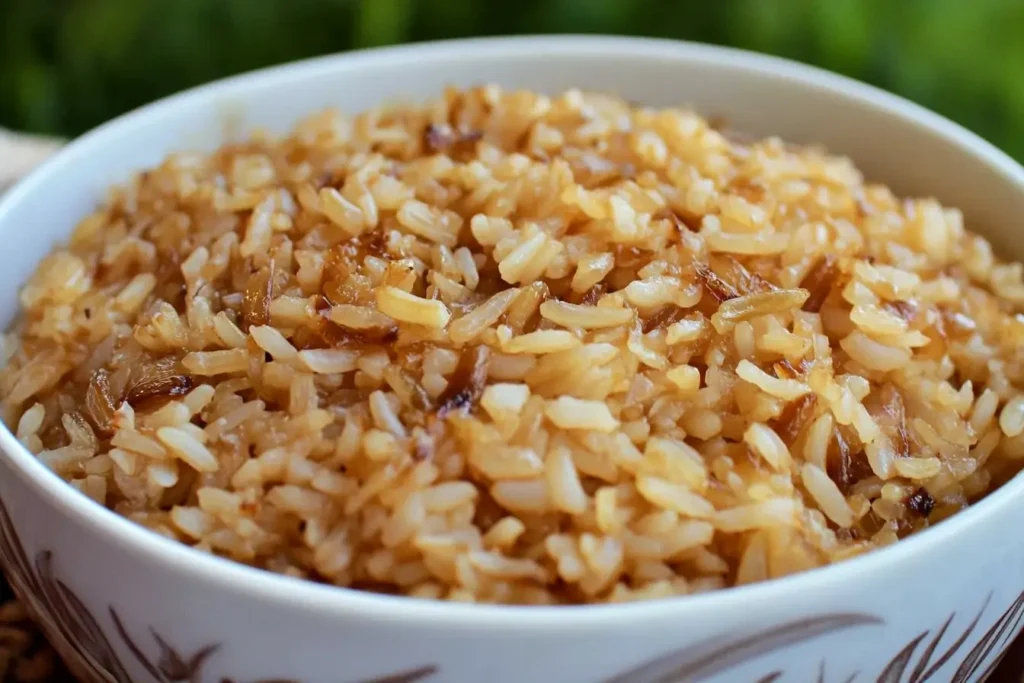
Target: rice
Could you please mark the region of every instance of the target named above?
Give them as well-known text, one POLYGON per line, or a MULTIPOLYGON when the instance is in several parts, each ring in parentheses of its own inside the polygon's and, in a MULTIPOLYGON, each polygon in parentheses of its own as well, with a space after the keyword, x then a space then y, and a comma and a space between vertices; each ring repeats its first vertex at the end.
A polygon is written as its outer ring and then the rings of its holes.
POLYGON ((616 602, 716 590, 812 569, 890 544, 953 515, 1014 476, 1024 464, 1024 267, 997 262, 987 241, 967 231, 959 213, 930 199, 903 199, 863 178, 847 159, 771 139, 739 143, 689 110, 633 108, 614 97, 571 91, 554 97, 490 87, 446 93, 435 103, 381 109, 352 117, 329 111, 302 122, 287 137, 262 136, 203 155, 175 156, 112 192, 40 266, 21 291, 22 316, 1 342, 0 409, 19 441, 87 497, 184 544, 265 569, 336 585, 434 599, 529 604, 616 602))
POLYGON ((385 286, 377 290, 376 303, 379 311, 398 321, 436 328, 444 328, 450 318, 450 312, 442 302, 420 297, 392 286, 385 286))
POLYGON ((597 401, 577 399, 571 396, 562 396, 548 403, 545 412, 546 417, 557 427, 564 429, 592 430, 599 432, 611 432, 618 426, 618 422, 611 413, 607 405, 597 401))
MULTIPOLYGON (((581 345, 581 340, 572 332, 565 330, 538 330, 509 338, 501 347, 506 353, 517 354, 526 354, 543 355, 571 349, 581 345)), ((497 334, 501 335, 501 329, 497 334)))

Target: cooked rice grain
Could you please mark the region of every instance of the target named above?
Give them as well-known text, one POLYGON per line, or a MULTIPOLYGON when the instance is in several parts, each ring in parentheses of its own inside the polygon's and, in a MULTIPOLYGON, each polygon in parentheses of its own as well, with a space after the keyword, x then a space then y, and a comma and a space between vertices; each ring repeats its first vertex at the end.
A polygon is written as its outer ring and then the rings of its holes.
POLYGON ((879 548, 948 517, 1014 476, 1024 464, 1024 268, 997 262, 987 241, 966 231, 959 213, 929 200, 902 199, 863 178, 847 159, 771 139, 740 144, 688 110, 632 108, 615 98, 572 91, 552 97, 491 87, 447 93, 427 106, 386 108, 352 117, 329 111, 300 123, 291 135, 228 145, 211 154, 172 157, 119 189, 40 265, 21 292, 22 316, 0 343, 2 416, 24 445, 81 492, 163 535, 240 562, 317 581, 432 599, 539 604, 627 601, 714 590, 806 570, 879 548), (437 130, 460 131, 457 145, 440 139, 437 130))

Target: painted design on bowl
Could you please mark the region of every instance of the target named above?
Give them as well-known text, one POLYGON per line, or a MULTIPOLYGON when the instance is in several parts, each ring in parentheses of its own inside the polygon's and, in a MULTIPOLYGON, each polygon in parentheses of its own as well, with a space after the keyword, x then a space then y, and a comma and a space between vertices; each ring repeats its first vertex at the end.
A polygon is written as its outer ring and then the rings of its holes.
MULTIPOLYGON (((671 652, 604 681, 604 683, 699 683, 730 672, 763 656, 822 637, 854 628, 885 625, 881 617, 857 613, 842 613, 793 621, 755 634, 725 640, 716 639, 671 652)), ((937 653, 958 613, 953 611, 916 658, 919 645, 933 633, 932 628, 921 632, 894 655, 875 678, 876 683, 927 683, 959 653, 982 619, 994 595, 990 592, 974 617, 963 629, 959 636, 937 653)), ((1024 592, 1021 592, 1011 605, 997 618, 974 646, 963 657, 950 683, 983 682, 997 666, 1005 650, 1018 632, 1024 618, 1024 592)), ((757 678, 757 683, 773 683, 787 674, 784 669, 774 669, 757 678)), ((858 670, 834 680, 850 683, 865 680, 858 670)), ((826 678, 826 661, 821 660, 816 681, 824 683, 832 678, 826 678)))
MULTIPOLYGON (((4 503, 0 500, 0 560, 10 585, 77 679, 83 683, 134 683, 94 616, 78 597, 54 572, 54 554, 50 549, 39 551, 33 563, 29 560, 4 503)), ((111 606, 108 610, 119 639, 153 680, 159 683, 201 683, 204 665, 221 647, 220 643, 209 644, 189 655, 183 655, 152 628, 148 630, 159 651, 155 658, 147 654, 129 631, 117 611, 111 606)), ((352 683, 414 683, 425 680, 439 672, 436 665, 427 665, 352 683)), ((245 683, 301 683, 299 679, 277 677, 261 679, 245 683)), ((238 678, 221 678, 219 683, 244 683, 238 678)))
MULTIPOLYGON (((44 549, 30 562, 5 506, 0 500, 0 559, 10 584, 76 677, 85 683, 134 683, 89 608, 55 575, 53 551, 44 549)), ((860 613, 838 613, 792 621, 769 630, 725 640, 717 639, 673 651, 613 677, 602 683, 701 683, 763 657, 818 638, 856 628, 884 626, 882 617, 860 613)), ((954 659, 977 628, 993 597, 990 592, 974 617, 953 641, 939 650, 958 613, 953 612, 937 630, 926 629, 904 645, 875 678, 876 683, 926 683, 954 659), (916 652, 931 634, 931 638, 915 659, 916 652)), ((183 654, 151 627, 148 632, 159 653, 154 657, 146 653, 113 607, 107 608, 118 638, 153 680, 162 683, 201 683, 204 665, 222 647, 220 643, 209 644, 190 654, 183 654)), ((1002 654, 1024 623, 1024 590, 964 656, 950 681, 956 683, 984 681, 998 664, 1002 654)), ((416 683, 432 677, 440 671, 434 664, 362 680, 357 683, 416 683)), ((761 676, 756 683, 774 683, 787 672, 775 668, 761 676)), ((302 683, 296 678, 266 678, 247 683, 302 683)), ((851 683, 862 680, 860 670, 836 680, 851 683)), ((826 661, 820 661, 817 683, 826 682, 826 661)), ((237 678, 222 678, 219 683, 243 683, 237 678)))

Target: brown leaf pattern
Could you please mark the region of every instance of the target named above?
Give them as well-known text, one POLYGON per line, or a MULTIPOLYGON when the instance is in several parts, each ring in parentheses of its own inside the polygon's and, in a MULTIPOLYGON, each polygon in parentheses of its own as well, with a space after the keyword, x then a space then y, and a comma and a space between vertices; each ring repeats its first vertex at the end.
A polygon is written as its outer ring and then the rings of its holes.
MULTIPOLYGON (((23 548, 5 505, 0 500, 0 559, 11 585, 69 667, 83 683, 134 683, 97 621, 73 591, 55 575, 53 551, 43 549, 31 563, 23 548)), ((842 613, 798 620, 765 631, 728 640, 719 638, 663 655, 604 681, 604 683, 700 683, 752 662, 772 652, 854 628, 885 625, 880 617, 857 613, 842 613)), ((936 657, 957 615, 952 613, 928 641, 931 630, 923 631, 903 646, 875 678, 876 683, 926 683, 955 658, 979 625, 993 597, 991 592, 961 634, 936 657), (915 662, 914 655, 924 641, 928 642, 915 662)), ((158 654, 153 658, 137 643, 113 606, 107 610, 118 637, 139 665, 158 683, 201 683, 204 667, 220 648, 220 643, 206 645, 191 654, 183 654, 152 628, 147 631, 158 654)), ((950 683, 983 682, 998 664, 1004 650, 1021 629, 1024 618, 1024 590, 960 660, 950 683)), ((438 674, 437 666, 429 665, 351 683, 418 683, 438 674)), ((250 681, 224 677, 219 683, 302 683, 296 678, 266 678, 250 681)), ((758 683, 773 683, 786 675, 784 670, 771 670, 758 678, 758 683)), ((820 662, 817 682, 826 683, 826 662, 820 662)), ((860 672, 854 672, 843 679, 845 683, 856 683, 860 672)))
POLYGON ((918 683, 927 679, 935 671, 942 667, 962 644, 980 616, 981 611, 972 624, 961 636, 945 654, 941 656, 931 668, 926 671, 930 660, 950 625, 955 617, 955 611, 947 619, 934 637, 929 643, 910 676, 909 683, 918 683))
MULTIPOLYGON (((89 610, 71 589, 55 575, 53 551, 45 550, 38 553, 33 564, 29 561, 4 503, 0 500, 0 559, 11 586, 79 681, 83 683, 136 683, 124 667, 103 631, 89 610)), ((117 611, 109 606, 108 613, 118 637, 134 658, 153 680, 159 683, 202 683, 204 665, 221 648, 219 643, 209 644, 190 654, 185 654, 174 647, 160 634, 150 628, 148 632, 158 654, 154 658, 148 655, 132 636, 117 611)), ((417 683, 435 675, 439 670, 434 664, 349 683, 417 683)), ((302 683, 297 678, 266 678, 250 681, 232 678, 221 678, 219 683, 302 683)))
MULTIPOLYGON (((769 653, 853 628, 884 625, 883 619, 867 615, 851 613, 795 621, 769 630, 729 640, 719 638, 658 657, 613 678, 607 679, 603 683, 699 683, 730 672, 769 653)), ((960 634, 938 657, 933 660, 956 616, 954 611, 940 627, 915 661, 915 652, 932 632, 928 629, 910 640, 893 656, 874 679, 875 683, 924 683, 932 678, 959 653, 976 629, 993 597, 990 592, 977 613, 960 634)), ((1024 620, 1024 593, 1023 591, 963 658, 950 683, 967 683, 971 681, 984 681, 997 665, 1002 652, 1018 633, 1024 620), (981 666, 991 658, 988 667, 978 676, 981 666)), ((785 670, 773 670, 757 679, 757 683, 773 683, 785 675, 785 670)), ((826 683, 825 661, 821 661, 817 678, 818 683, 826 683)), ((857 670, 843 679, 844 683, 854 683, 862 678, 857 670)))
MULTIPOLYGON (((1010 607, 985 634, 982 638, 968 654, 961 664, 953 678, 953 683, 964 683, 970 680, 993 651, 999 651, 1006 646, 1017 632, 1024 612, 1024 592, 1022 592, 1010 607)), ((998 656, 982 676, 982 681, 998 662, 998 656)))
POLYGON ((877 679, 877 683, 899 683, 903 675, 913 656, 914 651, 920 642, 926 637, 928 632, 924 632, 912 640, 901 650, 896 655, 883 670, 877 679))
POLYGON ((766 654, 793 645, 804 643, 819 637, 860 626, 880 625, 884 622, 878 617, 862 614, 850 613, 831 615, 794 621, 765 632, 730 640, 718 638, 673 652, 605 681, 607 683, 695 683, 708 680, 717 675, 761 657, 766 654))
POLYGON ((38 554, 34 565, 30 562, 18 537, 5 506, 0 501, 0 561, 4 566, 11 586, 74 675, 84 683, 133 683, 120 665, 102 633, 87 611, 79 614, 80 602, 52 577, 52 555, 46 551, 38 554))

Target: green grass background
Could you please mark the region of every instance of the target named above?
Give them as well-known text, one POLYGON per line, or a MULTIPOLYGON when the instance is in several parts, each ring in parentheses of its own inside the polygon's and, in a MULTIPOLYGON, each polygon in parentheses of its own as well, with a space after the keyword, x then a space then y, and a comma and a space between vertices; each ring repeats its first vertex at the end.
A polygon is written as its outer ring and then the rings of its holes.
POLYGON ((0 126, 61 135, 76 135, 124 111, 172 92, 215 78, 284 61, 367 46, 461 36, 558 32, 631 34, 688 39, 735 46, 771 53, 826 67, 894 91, 955 119, 1024 161, 1024 0, 282 0, 0 0, 0 126))

